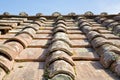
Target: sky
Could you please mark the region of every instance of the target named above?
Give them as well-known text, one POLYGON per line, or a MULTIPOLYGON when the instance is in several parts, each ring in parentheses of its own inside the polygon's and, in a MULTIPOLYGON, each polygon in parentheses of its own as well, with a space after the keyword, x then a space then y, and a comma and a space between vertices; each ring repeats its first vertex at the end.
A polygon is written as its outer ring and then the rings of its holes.
POLYGON ((66 14, 70 13, 71 12, 75 12, 77 14, 83 14, 87 11, 91 11, 95 14, 100 14, 102 12, 108 12, 110 14, 115 14, 120 13, 120 0, 1 0, 0 3, 0 14, 2 14, 4 12, 9 12, 11 14, 17 15, 21 12, 25 12, 29 14, 30 15, 35 15, 37 13, 43 13, 45 15, 50 15, 54 12, 60 12, 60 13, 65 15, 66 14))

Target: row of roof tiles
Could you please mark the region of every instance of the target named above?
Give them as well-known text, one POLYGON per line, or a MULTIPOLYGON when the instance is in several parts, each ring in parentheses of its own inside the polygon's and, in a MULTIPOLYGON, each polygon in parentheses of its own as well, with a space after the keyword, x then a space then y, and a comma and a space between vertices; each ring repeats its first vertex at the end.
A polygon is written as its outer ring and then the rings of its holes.
MULTIPOLYGON (((106 68, 108 68, 112 70, 112 71, 116 73, 120 76, 120 68, 119 68, 120 66, 119 61, 120 57, 119 52, 120 54, 120 45, 118 46, 117 44, 113 44, 113 42, 111 42, 104 37, 106 36, 101 35, 97 30, 93 30, 92 31, 91 26, 87 20, 82 17, 80 17, 79 20, 79 25, 80 25, 79 27, 86 35, 91 44, 96 51, 98 55, 99 53, 100 59, 100 61, 102 65, 106 68)), ((109 21, 108 19, 105 24, 104 22, 106 21, 103 21, 104 25, 107 25, 107 21, 109 21)), ((111 21, 113 21, 112 19, 111 21)), ((115 25, 114 27, 116 27, 115 25)))
MULTIPOLYGON (((46 62, 45 67, 46 65, 44 76, 45 74, 45 78, 49 79, 50 78, 54 79, 63 78, 70 80, 74 80, 76 76, 74 66, 75 66, 71 56, 74 55, 71 49, 71 42, 67 35, 67 25, 64 18, 63 17, 59 17, 55 20, 54 24, 54 28, 52 32, 52 34, 53 36, 48 48, 49 52, 48 50, 47 59, 44 61, 46 62), (63 77, 60 77, 61 76, 63 77)), ((120 74, 119 65, 120 67, 119 60, 119 52, 120 54, 119 44, 114 44, 114 42, 113 41, 109 41, 105 36, 101 35, 99 31, 92 28, 93 24, 85 18, 84 17, 80 17, 76 20, 78 20, 80 30, 82 30, 84 34, 85 34, 92 46, 96 51, 100 57, 100 61, 102 65, 106 68, 111 68, 113 72, 117 73, 119 76, 120 74)), ((8 39, 0 46, 1 56, 1 63, 0 65, 2 69, 2 71, 8 72, 12 69, 15 57, 24 49, 25 49, 32 40, 38 29, 39 31, 41 24, 43 24, 48 20, 44 17, 42 17, 39 22, 37 21, 35 21, 32 23, 28 21, 31 25, 27 24, 23 26, 25 27, 23 28, 12 38, 8 39)), ((112 30, 113 28, 113 27, 117 27, 119 24, 120 23, 116 23, 116 21, 103 18, 99 17, 100 18, 96 17, 94 22, 95 24, 95 21, 106 27, 108 27, 115 22, 115 25, 112 25, 112 30)), ((117 20, 118 22, 120 21, 118 20, 117 20)), ((118 27, 117 29, 119 29, 118 27)))
MULTIPOLYGON (((55 23, 55 27, 56 26, 53 31, 53 36, 54 36, 50 44, 51 44, 49 48, 47 49, 49 49, 48 57, 46 61, 46 67, 44 75, 45 75, 45 78, 50 78, 57 79, 59 78, 62 79, 58 76, 62 76, 62 78, 68 79, 75 79, 75 74, 74 67, 75 65, 71 57, 69 57, 73 55, 73 54, 70 47, 71 45, 70 39, 68 37, 66 33, 67 33, 66 24, 64 20, 65 19, 60 19, 58 18, 55 23), (64 66, 59 66, 62 65, 64 66)), ((0 61, 1 64, 0 65, 3 70, 7 73, 12 70, 13 65, 15 57, 20 54, 20 52, 28 46, 28 45, 32 40, 34 36, 34 35, 41 25, 39 24, 41 23, 35 22, 38 24, 28 25, 26 27, 22 28, 22 30, 17 33, 13 38, 8 39, 0 46, 1 58, 3 61, 4 62, 0 61)), ((41 20, 46 21, 46 19, 44 18, 41 20)))
MULTIPOLYGON (((95 14, 90 11, 88 11, 84 13, 84 15, 91 16, 93 16, 95 14)), ((52 16, 58 16, 62 15, 62 14, 58 12, 54 12, 53 14, 52 12, 52 16)), ((29 15, 25 12, 21 12, 20 14, 19 12, 19 16, 27 16, 29 15)), ((72 12, 67 14, 69 15, 67 16, 73 16, 78 15, 76 13, 72 12)), ((105 16, 109 14, 107 12, 103 12, 99 14, 102 16, 105 16)), ((3 15, 7 16, 12 15, 8 12, 4 12, 3 15)), ((36 16, 43 16, 43 14, 41 13, 37 13, 36 16)), ((119 12, 118 15, 120 14, 119 12)))
POLYGON ((53 32, 54 36, 52 40, 51 39, 51 44, 48 49, 49 49, 48 53, 47 54, 46 64, 45 73, 46 74, 45 77, 46 78, 53 80, 59 79, 61 80, 63 79, 68 80, 66 79, 70 80, 74 80, 75 78, 75 73, 74 68, 75 64, 70 56, 71 56, 74 54, 70 51, 72 51, 70 47, 71 45, 70 39, 68 37, 66 33, 67 33, 66 25, 64 21, 65 20, 57 20, 56 25, 54 28, 53 32))

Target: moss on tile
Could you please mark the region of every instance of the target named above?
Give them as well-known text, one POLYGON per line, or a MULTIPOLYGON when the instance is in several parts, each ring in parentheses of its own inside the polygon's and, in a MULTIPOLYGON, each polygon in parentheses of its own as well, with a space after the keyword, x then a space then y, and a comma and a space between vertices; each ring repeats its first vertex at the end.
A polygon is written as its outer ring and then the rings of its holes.
POLYGON ((47 68, 45 68, 44 71, 44 75, 42 76, 46 79, 45 80, 49 78, 49 72, 47 68))
POLYGON ((59 74, 55 76, 52 78, 47 80, 73 80, 69 75, 63 74, 59 74))

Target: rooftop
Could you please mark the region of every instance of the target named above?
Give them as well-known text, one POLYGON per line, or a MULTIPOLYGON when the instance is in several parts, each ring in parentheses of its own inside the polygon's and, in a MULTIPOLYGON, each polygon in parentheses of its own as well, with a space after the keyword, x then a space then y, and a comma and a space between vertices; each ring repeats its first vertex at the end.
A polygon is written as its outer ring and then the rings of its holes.
POLYGON ((22 12, 18 15, 11 15, 10 13, 6 12, 1 15, 0 16, 0 80, 56 80, 81 80, 79 79, 86 80, 119 80, 120 72, 120 18, 120 14, 109 14, 105 12, 101 13, 102 14, 97 15, 89 11, 84 14, 79 15, 73 12, 72 12, 67 15, 62 15, 62 14, 58 12, 54 12, 53 14, 49 15, 45 15, 41 13, 37 13, 35 16, 29 16, 26 12, 22 12))

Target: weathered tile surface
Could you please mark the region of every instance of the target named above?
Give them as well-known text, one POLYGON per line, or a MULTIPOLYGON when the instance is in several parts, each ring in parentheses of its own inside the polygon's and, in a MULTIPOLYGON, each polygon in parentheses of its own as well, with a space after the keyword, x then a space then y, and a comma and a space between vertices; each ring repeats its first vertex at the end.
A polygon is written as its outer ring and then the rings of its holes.
POLYGON ((0 15, 0 56, 1 54, 0 61, 0 80, 40 80, 49 79, 51 80, 58 79, 60 80, 65 79, 72 80, 70 79, 77 80, 119 80, 120 72, 120 63, 119 65, 120 59, 120 23, 119 25, 120 20, 120 16, 118 15, 108 15, 105 13, 103 13, 99 15, 95 15, 91 12, 87 12, 83 15, 76 15, 72 13, 68 15, 61 15, 60 13, 56 12, 51 15, 52 16, 45 15, 41 16, 37 14, 36 16, 29 16, 27 13, 23 12, 16 16, 8 15, 8 13, 4 13, 3 15, 0 15))

